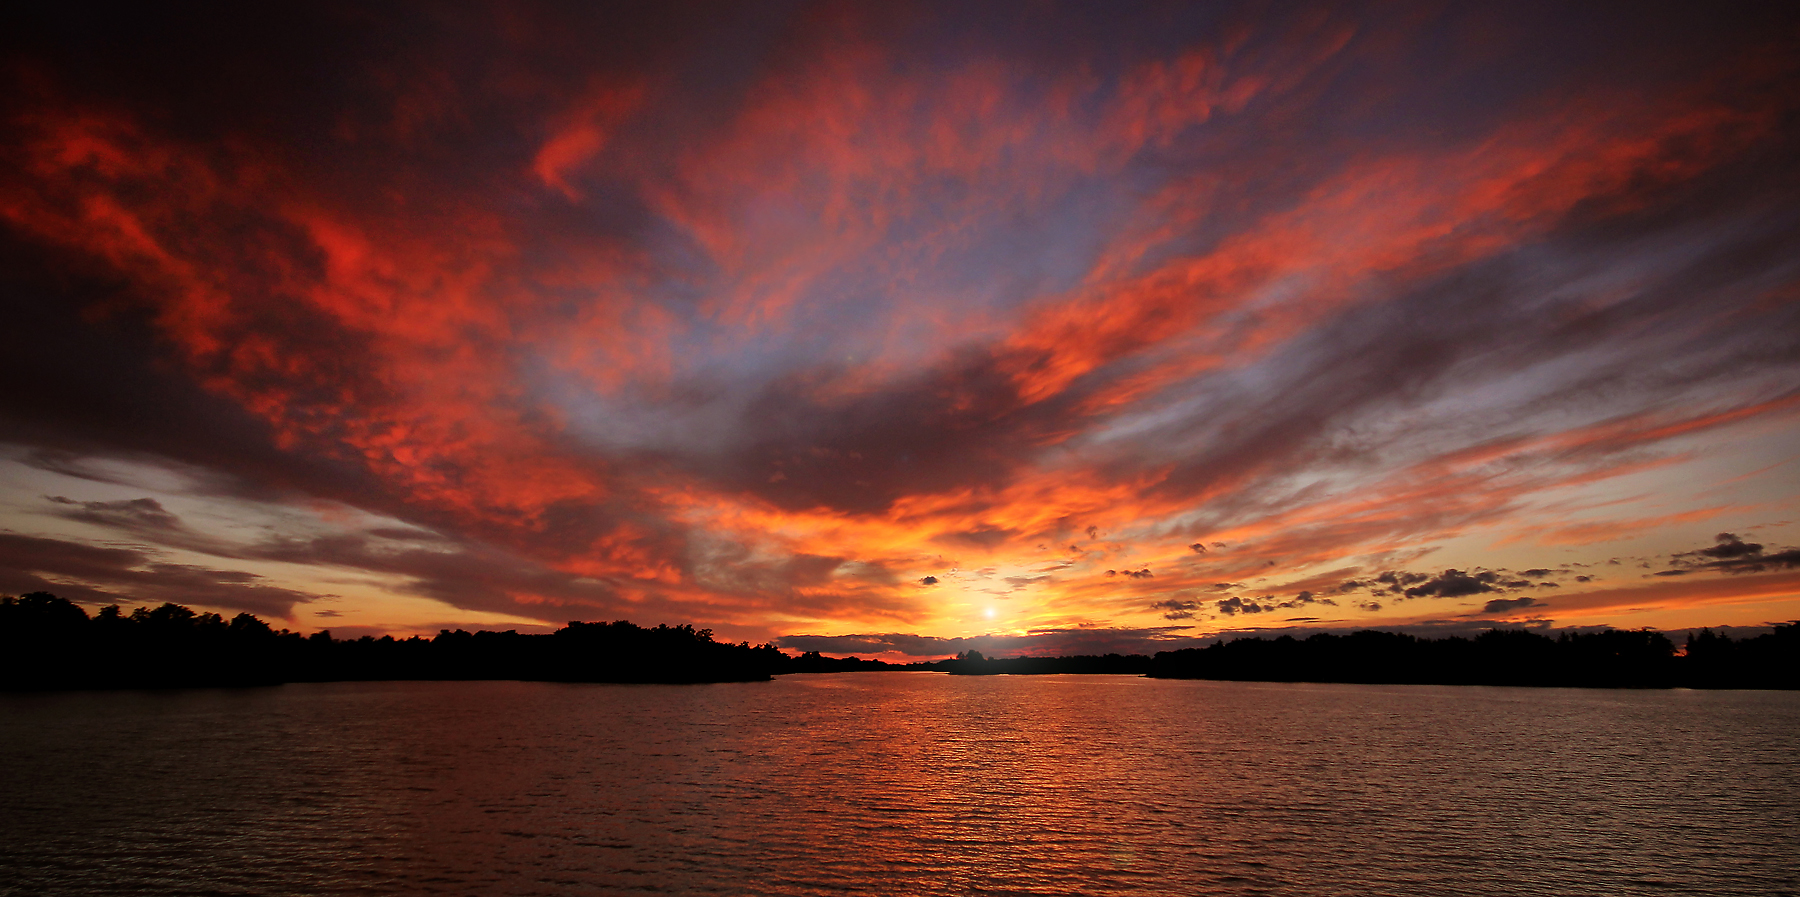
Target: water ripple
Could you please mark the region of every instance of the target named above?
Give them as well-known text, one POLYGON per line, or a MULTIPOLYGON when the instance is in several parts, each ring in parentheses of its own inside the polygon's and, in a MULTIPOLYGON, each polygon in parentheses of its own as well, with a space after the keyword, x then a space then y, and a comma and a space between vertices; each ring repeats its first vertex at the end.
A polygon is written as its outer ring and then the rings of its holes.
POLYGON ((870 672, 717 686, 624 686, 529 683, 350 683, 239 690, 0 696, 0 895, 125 894, 847 894, 1732 894, 1800 894, 1800 695, 1186 682, 1117 677, 968 677, 870 672))

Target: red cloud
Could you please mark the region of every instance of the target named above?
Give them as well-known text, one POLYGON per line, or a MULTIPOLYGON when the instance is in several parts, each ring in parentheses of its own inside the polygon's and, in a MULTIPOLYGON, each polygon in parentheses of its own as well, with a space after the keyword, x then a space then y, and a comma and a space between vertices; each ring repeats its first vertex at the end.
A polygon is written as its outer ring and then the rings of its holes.
POLYGON ((570 183, 569 178, 576 169, 586 164, 600 153, 629 116, 644 101, 645 89, 642 85, 616 86, 596 86, 563 117, 563 121, 537 152, 531 163, 532 173, 547 186, 557 189, 572 201, 581 199, 584 194, 570 183))

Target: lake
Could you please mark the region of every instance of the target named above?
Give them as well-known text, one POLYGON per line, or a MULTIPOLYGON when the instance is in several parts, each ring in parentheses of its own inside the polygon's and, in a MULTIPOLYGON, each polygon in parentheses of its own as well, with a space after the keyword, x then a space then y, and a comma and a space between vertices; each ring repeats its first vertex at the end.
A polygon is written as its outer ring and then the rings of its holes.
POLYGON ((418 682, 307 684, 255 689, 0 695, 0 894, 905 894, 1800 894, 1800 694, 1235 683, 1108 676, 958 677, 923 672, 785 676, 773 682, 690 686, 418 682))

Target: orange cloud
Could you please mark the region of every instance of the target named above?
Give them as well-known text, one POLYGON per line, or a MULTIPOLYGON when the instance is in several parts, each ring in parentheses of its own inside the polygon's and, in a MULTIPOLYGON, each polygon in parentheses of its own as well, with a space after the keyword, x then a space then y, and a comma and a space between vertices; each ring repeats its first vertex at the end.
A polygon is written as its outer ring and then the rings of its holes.
POLYGON ((1591 618, 1608 611, 1689 609, 1780 600, 1800 599, 1800 573, 1789 572, 1732 576, 1676 582, 1655 582, 1596 590, 1560 596, 1545 602, 1544 613, 1561 617, 1583 616, 1591 618))
POLYGON ((1631 538, 1660 528, 1715 518, 1734 509, 1728 506, 1718 506, 1674 514, 1626 520, 1596 521, 1522 533, 1503 540, 1501 544, 1531 541, 1548 546, 1577 546, 1631 538))

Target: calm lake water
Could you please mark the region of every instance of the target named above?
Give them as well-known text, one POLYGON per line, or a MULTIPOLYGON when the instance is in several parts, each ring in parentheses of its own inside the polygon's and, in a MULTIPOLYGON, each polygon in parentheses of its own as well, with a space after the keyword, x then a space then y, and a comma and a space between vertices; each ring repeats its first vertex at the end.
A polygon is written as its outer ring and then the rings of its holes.
POLYGON ((1114 676, 964 677, 897 672, 783 677, 776 682, 678 687, 515 683, 328 683, 261 689, 0 696, 0 894, 843 894, 1794 894, 1800 891, 1800 693, 1604 691, 1163 681, 1114 676))

